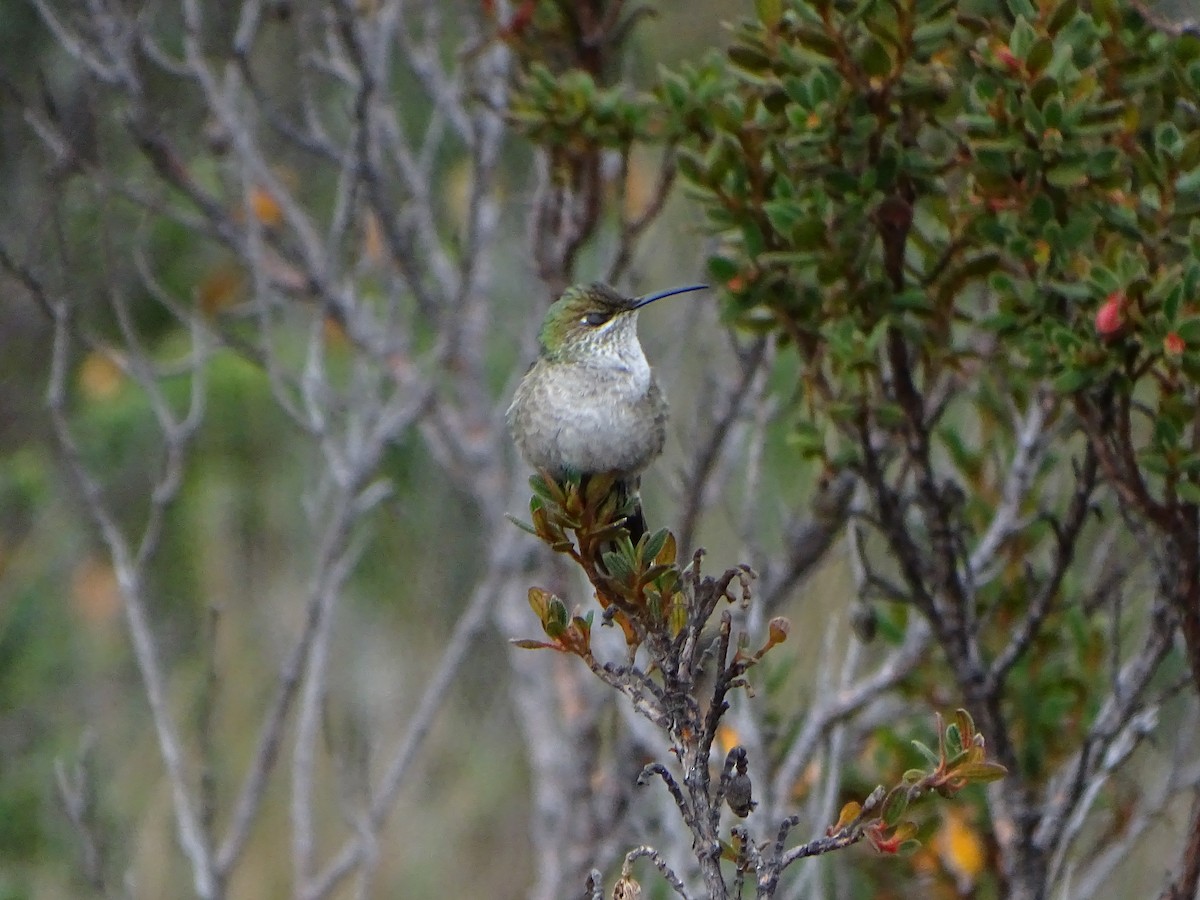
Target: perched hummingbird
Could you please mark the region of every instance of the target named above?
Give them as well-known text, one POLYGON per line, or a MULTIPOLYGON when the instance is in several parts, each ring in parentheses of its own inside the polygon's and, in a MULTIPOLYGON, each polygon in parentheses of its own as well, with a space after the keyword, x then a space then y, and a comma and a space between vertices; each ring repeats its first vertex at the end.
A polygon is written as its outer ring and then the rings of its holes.
MULTIPOLYGON (((679 287, 637 298, 627 298, 606 284, 594 283, 569 287, 547 311, 539 334, 540 354, 519 385, 506 417, 516 445, 527 462, 560 480, 571 475, 616 474, 627 495, 637 493, 640 474, 659 456, 664 445, 668 408, 641 347, 636 330, 638 310, 652 302, 676 294, 703 289, 705 285, 679 287)), ((626 524, 635 542, 646 529, 639 503, 626 524)))

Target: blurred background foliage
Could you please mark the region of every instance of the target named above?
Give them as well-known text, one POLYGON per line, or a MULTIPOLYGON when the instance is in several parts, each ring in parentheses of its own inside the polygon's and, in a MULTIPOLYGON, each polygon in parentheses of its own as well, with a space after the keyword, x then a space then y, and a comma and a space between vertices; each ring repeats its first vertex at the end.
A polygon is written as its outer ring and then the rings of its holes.
MULTIPOLYGON (((41 312, 6 287, 0 307, 0 897, 8 900, 92 895, 80 873, 78 846, 55 794, 55 761, 69 769, 82 757, 99 787, 91 801, 112 855, 136 871, 139 897, 175 897, 189 878, 172 845, 167 803, 154 738, 125 635, 113 569, 62 472, 44 411, 50 326, 41 312)), ((244 735, 245 743, 226 748, 236 765, 243 766, 256 730, 255 714, 277 673, 277 622, 295 620, 306 569, 292 552, 309 534, 298 505, 315 461, 275 402, 262 369, 227 351, 210 364, 207 416, 152 570, 155 624, 172 667, 171 694, 197 719, 207 659, 214 651, 229 685, 213 712, 212 733, 244 735), (210 646, 209 602, 231 606, 215 652, 210 646)), ((100 154, 115 171, 153 177, 147 161, 119 140, 121 109, 87 93, 31 3, 0 1, 0 69, 7 92, 0 102, 0 175, 6 198, 0 221, 5 237, 44 234, 50 202, 67 209, 68 280, 96 273, 96 284, 64 284, 94 298, 88 317, 100 333, 117 333, 102 295, 110 280, 129 290, 140 336, 157 355, 170 356, 177 323, 128 270, 127 237, 145 237, 164 292, 193 298, 213 315, 240 304, 250 286, 236 262, 178 223, 146 219, 134 206, 98 209, 98 194, 83 176, 57 171, 23 120, 17 93, 54 108, 86 154, 100 154)), ((480 641, 447 703, 390 832, 382 882, 403 886, 401 896, 522 896, 530 881, 524 749, 506 704, 503 636, 480 641), (443 860, 460 855, 477 864, 447 868, 443 860)), ((382 467, 396 487, 383 524, 373 528, 348 592, 353 602, 336 638, 355 665, 335 675, 347 735, 380 720, 404 720, 477 571, 463 537, 509 525, 483 521, 412 436, 391 449, 382 467), (452 544, 458 565, 442 565, 452 544)), ((157 427, 144 395, 102 354, 78 359, 69 383, 83 452, 124 520, 136 524, 145 514, 149 462, 158 452, 157 427)), ((522 220, 528 148, 511 143, 501 175, 509 225, 495 290, 523 294, 510 317, 498 295, 487 374, 497 395, 528 362, 517 355, 518 338, 536 325, 526 314, 533 291, 522 220)), ((719 3, 664 3, 642 23, 620 77, 648 83, 656 66, 721 41, 719 3)), ((236 204, 219 172, 205 113, 187 86, 158 75, 154 104, 185 138, 192 175, 236 204)), ((283 849, 270 834, 281 829, 287 809, 278 793, 234 886, 236 896, 282 896, 288 883, 283 849)), ((333 176, 280 142, 269 150, 281 176, 316 211, 329 206, 333 176)), ((277 27, 256 50, 253 66, 275 96, 296 98, 287 29, 277 27)), ((439 214, 451 225, 464 214, 466 175, 462 159, 448 153, 438 166, 439 214)), ((652 274, 667 283, 696 268, 693 233, 660 238, 668 259, 652 274)), ((249 198, 249 208, 267 228, 279 223, 280 210, 265 190, 249 198)), ((229 33, 236 20, 221 15, 223 4, 206 4, 215 34, 229 33)), ((380 236, 369 228, 362 236, 369 258, 381 258, 380 236)), ((370 267, 360 273, 363 291, 387 289, 370 267)), ((427 116, 425 97, 414 90, 410 119, 427 116)), ((166 388, 181 403, 189 390, 183 378, 166 388)), ((168 5, 158 5, 156 15, 181 27, 168 5)), ((477 4, 458 3, 454 12, 475 15, 477 4)), ((294 335, 292 354, 303 352, 303 335, 294 335)))
MULTIPOLYGON (((519 350, 541 312, 537 264, 525 241, 530 141, 567 169, 580 164, 581 146, 630 149, 631 210, 609 210, 593 242, 581 247, 576 270, 591 275, 617 248, 620 215, 634 216, 652 196, 658 145, 677 146, 686 189, 674 193, 639 254, 638 278, 653 285, 687 281, 704 268, 721 290, 720 315, 680 303, 643 317, 648 353, 666 375, 677 423, 663 471, 648 476, 647 505, 665 523, 678 505, 679 435, 705 416, 704 368, 726 351, 720 325, 777 333, 800 354, 779 354, 767 392, 778 400, 763 453, 764 545, 778 547, 787 517, 821 474, 859 463, 853 431, 864 408, 885 430, 903 416, 877 393, 876 354, 892 326, 919 344, 927 372, 973 370, 978 378, 936 433, 937 452, 974 475, 963 518, 979 528, 1001 498, 994 456, 1013 452, 1007 404, 1029 400, 1034 377, 1049 377, 1062 392, 1081 391, 1113 376, 1159 379, 1141 455, 1163 502, 1196 501, 1200 469, 1185 442, 1195 392, 1165 389, 1194 379, 1200 364, 1196 227, 1200 137, 1173 120, 1200 89, 1200 40, 1119 26, 1127 11, 1042 18, 1033 4, 1003 47, 985 29, 944 50, 958 4, 923 2, 893 29, 916 31, 917 56, 899 60, 887 34, 856 31, 841 49, 813 36, 821 18, 801 5, 729 4, 703 0, 645 5, 622 53, 569 72, 550 42, 531 53, 509 119, 524 139, 508 142, 500 172, 505 237, 497 255, 486 376, 498 403, 528 361, 519 350), (902 284, 875 239, 879 199, 907 192, 924 198, 908 224, 921 236, 904 265, 919 284, 902 284), (1095 319, 1114 295, 1140 337, 1115 351, 1095 319), (1095 54, 1142 67, 1135 94, 1095 54)), ((55 796, 56 764, 97 772, 90 811, 116 858, 137 872, 138 897, 173 897, 188 880, 174 847, 156 747, 127 645, 114 572, 62 470, 43 410, 51 328, 40 311, 7 286, 0 307, 0 899, 84 896, 76 842, 55 796)), ((278 622, 295 625, 307 570, 293 556, 309 533, 298 507, 316 461, 275 402, 263 369, 230 350, 210 363, 207 414, 152 569, 155 625, 171 667, 171 697, 203 730, 246 737, 222 749, 233 769, 250 753, 255 713, 276 674, 278 622), (214 658, 229 685, 208 710, 204 685, 214 658), (212 599, 237 612, 212 629, 212 599)), ((347 665, 332 675, 337 708, 327 739, 370 757, 372 724, 404 717, 482 563, 471 552, 492 528, 411 433, 390 449, 381 468, 396 488, 364 546, 336 638, 347 665)), ((504 698, 505 647, 489 633, 456 684, 389 827, 380 883, 401 886, 401 896, 524 896, 539 848, 528 847, 526 753, 504 698)), ((143 343, 165 359, 184 338, 119 250, 130 235, 142 236, 165 294, 192 297, 210 316, 234 315, 251 287, 237 263, 182 224, 117 207, 98 213, 95 186, 46 158, 15 103, 0 102, 0 233, 49 239, 47 204, 65 210, 63 288, 94 298, 89 325, 115 335, 102 292, 127 289, 143 343)), ((1117 627, 1067 603, 1010 673, 1006 698, 1021 770, 1035 782, 1070 752, 1095 711, 1117 627)), ((142 521, 158 432, 145 398, 111 359, 94 352, 75 360, 69 385, 82 453, 124 522, 142 521)), ((67 126, 76 152, 123 173, 153 178, 148 162, 108 136, 120 111, 87 94, 31 5, 0 1, 0 67, 7 96, 39 96, 67 126)), ((994 850, 981 794, 925 820, 922 849, 910 862, 855 856, 848 896, 997 896, 994 850)), ((847 607, 856 587, 839 559, 786 605, 795 637, 764 664, 762 700, 780 745, 818 683, 815 659, 831 610, 847 607)), ((271 229, 284 215, 266 189, 240 197, 214 162, 222 140, 187 89, 165 77, 154 82, 153 104, 192 151, 191 176, 271 229)), ((234 885, 233 896, 284 896, 284 797, 277 789, 234 885)), ((909 738, 931 739, 927 725, 898 726, 847 752, 846 800, 911 765, 909 738)), ((316 169, 285 143, 267 149, 280 178, 312 210, 329 207, 336 172, 316 169)), ((1033 531, 985 598, 998 633, 1026 607, 1023 553, 1049 536, 1033 531)), ((437 167, 437 217, 450 234, 466 213, 464 159, 445 149, 437 167)), ((1109 897, 1146 896, 1175 857, 1171 838, 1120 871, 1109 897)), ((718 556, 735 553, 743 499, 734 492, 715 501, 697 536, 718 556)), ((251 65, 276 96, 288 97, 290 45, 282 28, 257 48, 251 65)), ((943 709, 958 701, 943 672, 932 666, 902 686, 902 695, 943 709)), ((361 228, 360 291, 386 292, 377 222, 361 228)), ((1152 748, 1112 790, 1105 827, 1119 828, 1123 800, 1155 762, 1152 748)), ((897 642, 912 608, 880 602, 873 613, 881 641, 897 642)), ((538 3, 512 46, 558 33, 553 4, 538 3)), ((1045 471, 1070 468, 1077 442, 1048 457, 1045 471)), ((1046 504, 1061 509, 1071 498, 1047 478, 1046 504)), ((281 354, 300 356, 304 335, 284 333, 281 354)), ((1181 810, 1168 808, 1158 830, 1173 839, 1181 810)), ((821 776, 807 770, 794 788, 800 802, 821 776)), ((182 407, 189 387, 182 378, 165 390, 182 407)), ((330 346, 353 351, 330 320, 330 346)), ((1161 674, 1169 682, 1185 669, 1181 659, 1161 674)), ((966 4, 985 21, 992 4, 966 4)))

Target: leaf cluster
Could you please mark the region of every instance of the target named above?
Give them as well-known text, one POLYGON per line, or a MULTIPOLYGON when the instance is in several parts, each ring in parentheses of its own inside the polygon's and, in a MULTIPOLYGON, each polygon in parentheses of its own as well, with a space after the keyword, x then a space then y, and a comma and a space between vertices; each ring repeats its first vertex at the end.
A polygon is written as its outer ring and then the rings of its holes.
MULTIPOLYGON (((530 524, 516 523, 558 552, 567 555, 579 565, 592 583, 607 624, 616 624, 623 632, 631 657, 641 645, 651 641, 661 653, 680 653, 688 633, 696 633, 711 619, 720 599, 734 600, 727 590, 736 577, 743 585, 743 597, 748 601, 748 569, 731 569, 722 579, 709 585, 699 578, 699 553, 686 571, 678 565, 676 540, 667 528, 641 535, 634 544, 626 526, 637 502, 610 473, 557 481, 544 472, 531 477, 530 524)), ((564 602, 538 587, 530 590, 530 603, 551 643, 524 641, 521 646, 551 647, 589 657, 591 617, 568 617, 564 602)), ((787 626, 784 620, 773 621, 767 645, 746 658, 756 662, 770 647, 786 638, 787 626)))
POLYGON ((1082 8, 1075 0, 1017 1, 964 5, 938 0, 840 2, 760 3, 759 18, 737 23, 728 52, 663 75, 659 96, 680 146, 679 167, 720 243, 707 262, 711 276, 726 288, 728 316, 746 328, 774 331, 797 346, 805 363, 811 428, 801 435, 804 451, 837 466, 839 448, 826 446, 824 423, 846 426, 864 414, 885 429, 902 419, 897 406, 876 389, 885 367, 888 331, 904 336, 930 375, 986 363, 1016 386, 1047 378, 1066 394, 1148 383, 1157 394, 1151 414, 1163 422, 1142 459, 1194 495, 1197 463, 1181 438, 1200 365, 1200 67, 1200 37, 1168 35, 1148 25, 1136 11, 1108 1, 1082 8), (1115 307, 1113 328, 1100 328, 1098 317, 1107 303, 1115 307))
POLYGON ((936 752, 917 740, 912 743, 930 765, 929 769, 913 768, 905 772, 900 783, 887 790, 878 786, 862 804, 852 801, 844 805, 837 820, 827 831, 828 840, 865 839, 878 851, 887 854, 910 851, 920 845, 915 839, 918 829, 917 823, 904 818, 912 803, 931 792, 949 800, 971 783, 985 784, 1003 778, 1007 772, 1004 766, 987 759, 985 738, 975 730, 974 722, 966 710, 958 709, 953 723, 944 726, 941 716, 937 715, 938 746, 936 752))
MULTIPOLYGON (((784 819, 775 843, 755 844, 744 825, 732 825, 727 839, 718 837, 722 805, 743 819, 756 807, 746 750, 737 745, 728 752, 723 771, 714 787, 709 762, 729 691, 747 685, 743 675, 771 649, 787 639, 790 627, 786 618, 771 619, 763 645, 750 653, 743 634, 731 656, 732 616, 723 610, 716 632, 704 631, 721 599, 735 600, 728 590, 736 578, 742 584, 742 604, 750 603, 749 570, 732 568, 716 579, 699 577, 700 550, 686 569, 677 566, 675 538, 666 529, 631 540, 626 524, 635 502, 613 476, 601 475, 557 481, 544 472, 532 477, 531 524, 516 523, 558 552, 567 555, 587 574, 608 622, 619 624, 627 641, 628 660, 626 664, 601 663, 592 652, 592 615, 569 614, 565 602, 544 589, 531 587, 528 598, 547 638, 514 640, 516 646, 531 649, 551 649, 580 657, 598 677, 633 700, 635 709, 666 732, 684 776, 681 784, 661 762, 647 765, 638 780, 641 785, 655 775, 662 779, 692 833, 707 884, 723 891, 724 880, 714 862, 722 858, 735 864, 739 879, 752 872, 760 887, 759 896, 771 896, 781 874, 792 862, 868 840, 881 853, 893 853, 915 843, 916 824, 902 818, 911 803, 930 792, 949 799, 967 785, 1001 779, 1007 769, 986 757, 985 741, 964 709, 949 726, 937 723, 939 738, 936 752, 914 741, 931 766, 927 769, 910 769, 890 791, 879 786, 863 804, 849 803, 825 837, 787 850, 784 839, 799 817, 784 819), (711 682, 698 677, 707 660, 715 671, 711 682), (638 648, 645 648, 648 665, 639 664, 638 648)), ((669 880, 677 878, 659 858, 658 865, 669 880)), ((627 864, 622 883, 631 881, 627 864)))

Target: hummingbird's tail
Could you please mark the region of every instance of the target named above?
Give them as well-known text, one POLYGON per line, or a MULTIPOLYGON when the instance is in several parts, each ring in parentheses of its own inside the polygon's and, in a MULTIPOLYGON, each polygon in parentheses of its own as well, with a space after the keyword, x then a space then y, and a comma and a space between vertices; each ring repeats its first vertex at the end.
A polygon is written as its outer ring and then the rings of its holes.
MULTIPOLYGON (((640 475, 628 478, 618 479, 612 483, 611 491, 617 494, 624 521, 623 526, 628 531, 631 542, 635 545, 649 529, 644 515, 640 493, 640 475)), ((586 489, 591 476, 584 473, 580 478, 580 490, 586 489)))
POLYGON ((631 542, 636 546, 642 536, 648 532, 648 526, 644 515, 640 491, 640 476, 620 482, 620 488, 624 493, 624 497, 630 505, 630 509, 626 516, 625 527, 629 533, 631 542))
MULTIPOLYGON (((640 479, 635 476, 631 478, 618 480, 613 483, 611 490, 619 495, 620 509, 623 520, 623 526, 628 533, 631 543, 636 546, 648 530, 642 506, 640 491, 640 479)), ((607 564, 603 558, 606 553, 620 551, 620 544, 616 539, 602 542, 597 564, 602 572, 608 573, 607 564)), ((584 475, 581 482, 581 487, 586 486, 588 476, 584 475)))

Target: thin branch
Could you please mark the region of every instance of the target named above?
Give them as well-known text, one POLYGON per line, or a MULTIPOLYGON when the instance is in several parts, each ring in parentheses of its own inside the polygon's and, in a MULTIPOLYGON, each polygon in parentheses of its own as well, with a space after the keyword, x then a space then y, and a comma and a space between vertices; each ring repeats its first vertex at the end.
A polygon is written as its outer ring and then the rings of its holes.
POLYGON ((89 730, 84 733, 74 763, 69 770, 60 758, 54 761, 55 780, 59 799, 79 842, 83 875, 89 886, 101 896, 110 897, 110 892, 105 873, 104 853, 105 849, 95 818, 95 787, 91 770, 91 756, 95 735, 89 730))
POLYGON ((666 768, 663 764, 656 762, 645 765, 635 781, 641 787, 649 782, 651 775, 658 775, 664 783, 685 822, 689 822, 694 816, 694 812, 671 773, 666 768))
POLYGON ((993 661, 987 674, 986 694, 998 693, 1012 666, 1024 657, 1050 611, 1052 604, 1073 561, 1077 543, 1090 509, 1092 494, 1096 487, 1098 467, 1095 452, 1089 443, 1077 480, 1075 493, 1063 523, 1055 528, 1056 547, 1050 571, 1020 622, 1012 631, 1012 637, 993 661))
POLYGON ((1051 437, 1046 431, 1045 426, 1055 400, 1043 390, 1037 390, 1016 430, 1016 445, 1003 487, 1001 501, 996 507, 987 529, 980 538, 969 558, 968 567, 976 584, 983 580, 984 572, 992 563, 999 549, 1020 527, 1020 510, 1027 497, 1039 464, 1051 437))
MULTIPOLYGON (((1102 777, 1105 754, 1121 734, 1140 705, 1142 695, 1170 648, 1174 633, 1174 621, 1167 607, 1160 601, 1150 615, 1150 626, 1141 648, 1124 666, 1092 723, 1079 751, 1066 761, 1049 783, 1045 793, 1047 800, 1033 836, 1036 845, 1050 850, 1060 859, 1064 858, 1063 844, 1070 839, 1068 826, 1092 778, 1102 777)), ((1052 869, 1051 882, 1056 874, 1052 869)))
POLYGON ((157 742, 171 790, 177 838, 191 868, 194 890, 202 900, 216 898, 217 882, 211 852, 199 819, 196 802, 188 783, 181 739, 167 697, 166 678, 144 604, 142 574, 138 564, 149 558, 149 550, 134 556, 126 538, 104 501, 100 487, 86 467, 69 424, 66 406, 66 376, 69 345, 69 317, 66 307, 60 304, 55 308, 55 326, 50 378, 47 395, 52 424, 67 467, 83 498, 85 506, 96 525, 112 559, 135 659, 149 705, 157 742))
MULTIPOLYGON (((403 780, 438 715, 445 708, 445 695, 460 671, 468 652, 483 629, 496 596, 500 593, 497 584, 519 572, 524 564, 524 556, 516 543, 515 529, 502 529, 488 554, 490 564, 446 642, 439 664, 423 691, 416 710, 407 725, 404 737, 395 748, 373 793, 367 816, 367 834, 373 836, 381 830, 392 813, 403 780)), ((319 900, 330 895, 338 885, 358 864, 366 848, 361 834, 349 839, 318 874, 310 881, 301 894, 303 900, 319 900)))
POLYGON ((678 896, 686 900, 691 900, 691 897, 682 881, 674 872, 656 849, 647 845, 642 845, 631 850, 626 854, 624 864, 624 871, 627 872, 632 863, 641 857, 649 859, 678 896))
POLYGON ((709 494, 708 483, 715 470, 718 459, 731 435, 732 427, 737 418, 747 412, 749 395, 767 355, 767 342, 763 337, 752 343, 745 351, 737 354, 739 370, 736 379, 728 383, 718 395, 705 399, 706 417, 713 423, 706 429, 705 439, 688 442, 695 448, 683 481, 682 494, 685 499, 675 531, 681 552, 689 552, 692 546, 698 521, 705 499, 709 494))
POLYGON ((781 798, 789 795, 791 787, 810 761, 817 747, 830 727, 849 718, 883 693, 896 685, 924 660, 932 635, 931 629, 923 619, 911 616, 903 643, 888 655, 872 673, 834 695, 821 701, 806 717, 804 725, 777 769, 772 784, 772 797, 781 798))

